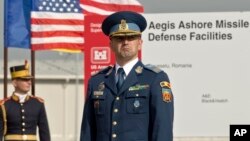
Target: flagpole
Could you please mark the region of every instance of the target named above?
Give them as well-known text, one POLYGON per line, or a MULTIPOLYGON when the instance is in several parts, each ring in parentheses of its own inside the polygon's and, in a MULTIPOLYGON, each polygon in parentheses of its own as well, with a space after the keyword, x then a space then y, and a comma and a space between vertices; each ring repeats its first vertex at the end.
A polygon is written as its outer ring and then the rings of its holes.
MULTIPOLYGON (((5 15, 4 17, 4 60, 3 58, 4 63, 3 61, 4 67, 4 89, 3 87, 4 91, 4 98, 7 98, 7 88, 8 80, 7 76, 8 66, 8 49, 5 43, 6 42, 5 39, 5 32, 6 28, 5 28, 7 24, 6 25, 6 20, 7 22, 5 15)), ((4 7, 5 9, 6 7, 7 3, 8 2, 4 1, 4 7)), ((5 10, 4 8, 4 14, 5 14, 5 10)))
POLYGON ((7 98, 7 87, 8 81, 7 74, 8 68, 7 70, 8 66, 8 48, 6 47, 4 47, 4 61, 3 59, 4 63, 4 98, 7 98))
POLYGON ((34 52, 31 48, 31 74, 33 77, 31 88, 31 94, 35 96, 35 50, 34 52))

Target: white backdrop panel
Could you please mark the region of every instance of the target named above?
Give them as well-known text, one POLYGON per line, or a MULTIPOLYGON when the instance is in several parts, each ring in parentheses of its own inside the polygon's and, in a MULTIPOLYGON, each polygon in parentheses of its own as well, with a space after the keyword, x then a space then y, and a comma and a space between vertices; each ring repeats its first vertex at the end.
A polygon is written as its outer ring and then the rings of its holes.
POLYGON ((157 66, 167 72, 170 78, 175 99, 175 113, 174 132, 175 136, 229 136, 229 124, 250 124, 250 114, 249 110, 250 104, 250 29, 250 12, 224 12, 222 13, 181 13, 159 14, 144 14, 148 22, 147 28, 143 35, 144 44, 142 50, 142 59, 145 64, 149 63, 157 66))

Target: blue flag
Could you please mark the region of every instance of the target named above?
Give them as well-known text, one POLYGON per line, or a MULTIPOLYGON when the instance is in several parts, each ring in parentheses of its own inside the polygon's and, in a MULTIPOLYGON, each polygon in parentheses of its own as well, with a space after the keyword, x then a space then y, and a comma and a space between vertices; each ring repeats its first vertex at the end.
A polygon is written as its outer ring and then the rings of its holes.
POLYGON ((30 47, 30 12, 31 8, 32 0, 5 0, 4 11, 4 46, 7 47, 11 47, 24 48, 29 49, 30 47))

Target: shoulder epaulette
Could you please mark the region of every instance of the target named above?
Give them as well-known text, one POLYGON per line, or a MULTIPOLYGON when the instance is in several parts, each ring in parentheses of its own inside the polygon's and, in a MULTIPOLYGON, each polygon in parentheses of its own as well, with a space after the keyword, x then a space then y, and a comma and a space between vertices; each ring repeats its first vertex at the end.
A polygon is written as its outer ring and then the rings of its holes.
POLYGON ((161 69, 153 65, 149 64, 145 65, 145 67, 146 68, 156 73, 158 73, 162 71, 161 69))
POLYGON ((98 74, 103 74, 111 72, 109 71, 112 70, 113 66, 108 66, 104 68, 93 74, 92 76, 94 76, 98 74))
POLYGON ((5 101, 6 100, 0 100, 0 105, 3 105, 5 101))
POLYGON ((9 97, 1 100, 0 101, 0 105, 3 105, 6 101, 10 99, 9 97))
POLYGON ((36 96, 30 96, 33 98, 37 99, 39 102, 44 103, 44 99, 41 98, 36 96))

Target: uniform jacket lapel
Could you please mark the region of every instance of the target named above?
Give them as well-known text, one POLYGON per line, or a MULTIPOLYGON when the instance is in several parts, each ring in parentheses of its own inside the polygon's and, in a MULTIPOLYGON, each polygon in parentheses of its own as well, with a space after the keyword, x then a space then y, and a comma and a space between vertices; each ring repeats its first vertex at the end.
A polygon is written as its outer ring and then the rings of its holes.
POLYGON ((131 86, 137 83, 138 81, 138 75, 141 74, 135 71, 137 69, 135 68, 141 67, 144 65, 140 62, 142 61, 138 61, 134 67, 133 67, 128 75, 125 80, 123 85, 122 85, 121 89, 118 94, 118 95, 122 93, 126 90, 131 86))
POLYGON ((117 94, 117 91, 115 79, 115 69, 113 68, 111 73, 107 73, 106 76, 105 83, 107 86, 108 88, 109 86, 109 90, 110 88, 112 92, 116 94, 117 94))
POLYGON ((122 85, 121 89, 118 94, 118 92, 116 87, 115 76, 115 68, 113 67, 112 71, 107 73, 106 76, 105 83, 108 88, 115 94, 118 95, 122 93, 126 90, 131 86, 137 83, 138 83, 138 75, 142 74, 141 73, 141 72, 139 73, 135 70, 139 67, 143 67, 143 63, 142 65, 141 61, 138 61, 134 67, 133 67, 128 75, 125 80, 123 85, 122 85))

